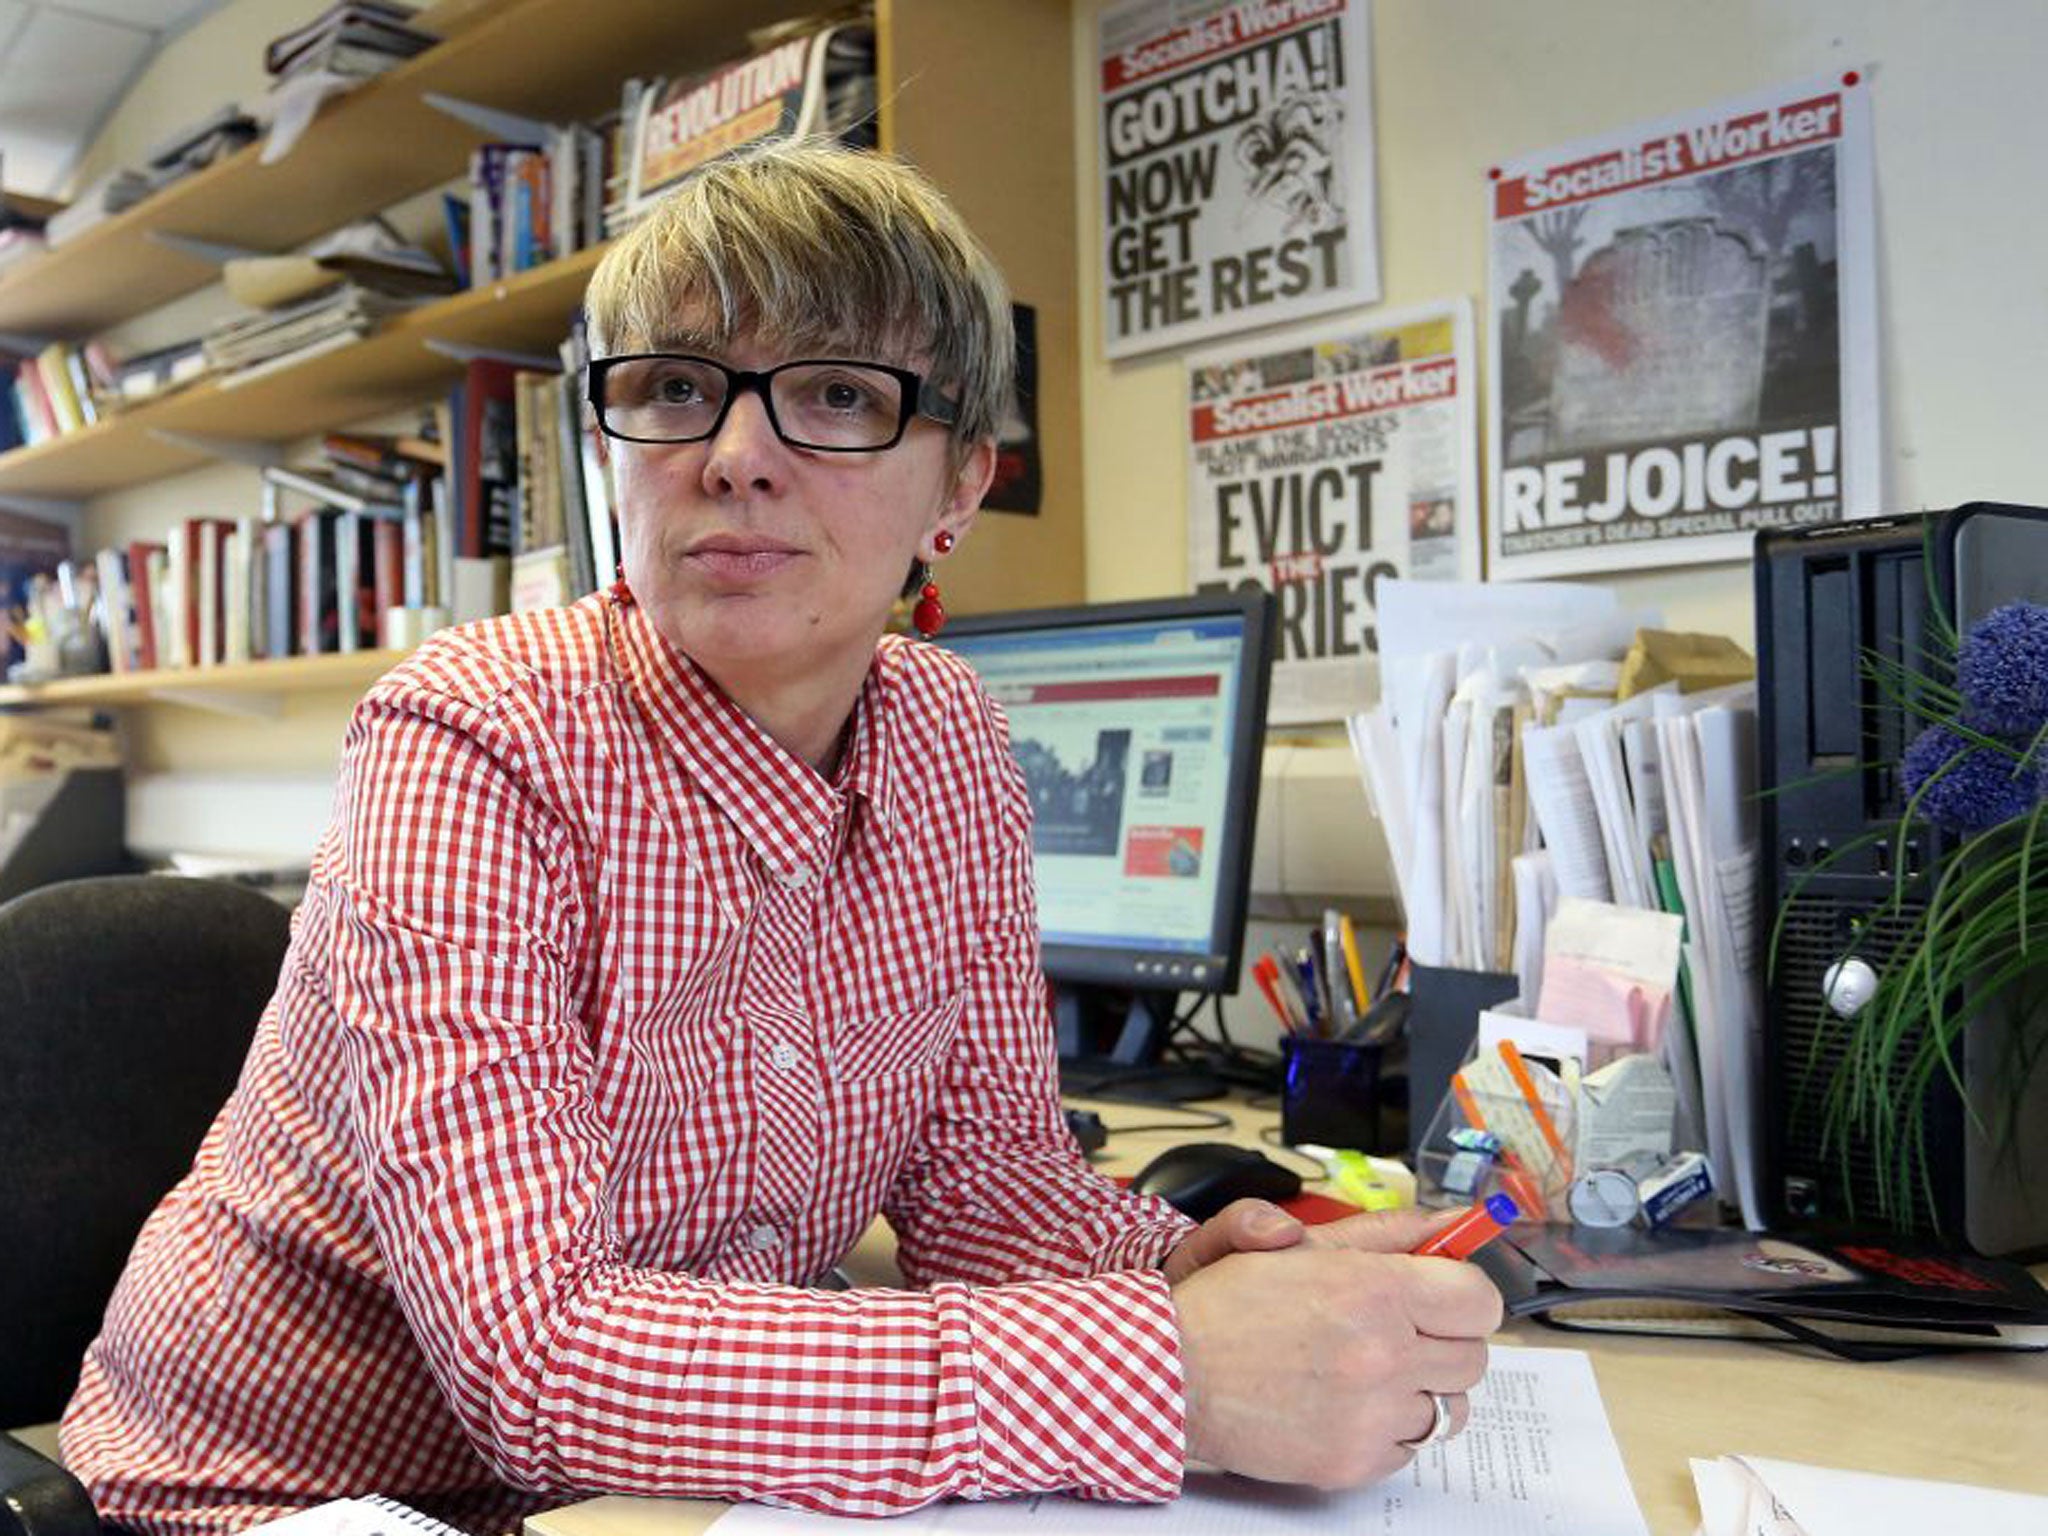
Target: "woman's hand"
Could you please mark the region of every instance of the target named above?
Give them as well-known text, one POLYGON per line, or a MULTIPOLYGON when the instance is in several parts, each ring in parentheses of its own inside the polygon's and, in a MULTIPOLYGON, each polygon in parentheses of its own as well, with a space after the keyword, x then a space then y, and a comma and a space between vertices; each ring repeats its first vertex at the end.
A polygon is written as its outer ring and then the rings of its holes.
POLYGON ((1397 1470, 1436 1421, 1430 1393, 1449 1397, 1453 1433, 1462 1428, 1469 1410, 1463 1396, 1485 1373, 1486 1339, 1503 1315, 1500 1296, 1482 1271, 1462 1261, 1410 1257, 1404 1250, 1442 1221, 1403 1211, 1278 1250, 1228 1253, 1192 1270, 1172 1291, 1181 1329, 1188 1458, 1257 1478, 1331 1488, 1367 1483, 1397 1470))
POLYGON ((1170 1284, 1178 1285, 1197 1270, 1235 1252, 1253 1252, 1285 1249, 1303 1241, 1309 1230, 1302 1222, 1263 1199, 1238 1199, 1185 1237, 1160 1265, 1170 1284))

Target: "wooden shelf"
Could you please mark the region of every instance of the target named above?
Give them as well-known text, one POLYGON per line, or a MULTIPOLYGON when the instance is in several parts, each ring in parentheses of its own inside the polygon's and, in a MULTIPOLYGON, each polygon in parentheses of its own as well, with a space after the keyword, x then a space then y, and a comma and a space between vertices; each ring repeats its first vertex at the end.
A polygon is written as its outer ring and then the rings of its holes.
MULTIPOLYGON (((698 70, 743 53, 751 30, 827 8, 823 0, 442 0, 433 15, 451 17, 445 42, 330 104, 282 164, 263 168, 255 146, 173 186, 50 253, 0 269, 0 332, 65 339, 90 334, 216 281, 217 269, 161 245, 161 234, 277 252, 461 175, 480 134, 423 102, 429 91, 552 122, 594 116, 613 107, 625 77, 698 70)), ((1019 297, 1037 309, 1044 494, 1036 516, 986 516, 969 546, 949 564, 948 588, 964 609, 1072 603, 1083 595, 1072 120, 1069 80, 1072 12, 1067 0, 877 0, 881 142, 908 156, 945 188, 997 255, 1019 297)), ((406 312, 366 339, 235 384, 210 380, 140 403, 93 427, 0 456, 0 501, 84 501, 206 464, 207 451, 184 438, 279 444, 432 398, 461 368, 428 342, 552 355, 602 253, 595 250, 406 312)), ((144 768, 272 755, 276 739, 319 737, 318 757, 337 695, 364 688, 399 656, 379 652, 0 687, 0 708, 123 707, 144 768), (193 709, 280 719, 282 724, 220 730, 193 709)), ((118 508, 121 529, 142 525, 141 505, 118 508)), ((189 511, 169 492, 160 498, 166 522, 189 511)))
POLYGON ((461 364, 429 347, 431 341, 553 356, 603 250, 592 248, 560 261, 402 314, 365 339, 237 383, 210 379, 121 412, 94 426, 0 456, 0 494, 59 499, 85 498, 205 463, 205 453, 156 435, 165 432, 276 443, 410 403, 461 374, 461 364))
POLYGON ((409 653, 403 650, 379 650, 281 659, 202 668, 160 670, 68 678, 41 684, 0 686, 0 707, 113 707, 172 702, 242 714, 274 714, 273 704, 287 695, 318 690, 363 689, 409 653))
POLYGON ((689 61, 700 67, 742 53, 749 30, 818 9, 817 0, 750 0, 742 5, 643 0, 514 0, 486 11, 437 46, 328 104, 295 148, 277 165, 260 165, 261 145, 253 145, 94 225, 58 249, 20 261, 0 272, 0 332, 76 340, 216 281, 217 267, 162 245, 154 236, 175 235, 273 253, 288 251, 321 234, 462 174, 481 134, 424 102, 427 92, 448 95, 532 118, 559 121, 596 116, 616 105, 621 79, 689 61))

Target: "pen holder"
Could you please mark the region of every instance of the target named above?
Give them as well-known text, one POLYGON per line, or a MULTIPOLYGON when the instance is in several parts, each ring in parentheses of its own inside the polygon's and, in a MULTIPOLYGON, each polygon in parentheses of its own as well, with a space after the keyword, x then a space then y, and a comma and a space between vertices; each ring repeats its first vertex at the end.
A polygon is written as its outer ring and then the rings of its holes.
POLYGON ((1282 1139, 1289 1145, 1307 1143, 1372 1152, 1389 1150, 1380 1145, 1381 1071, 1384 1051, 1382 1045, 1287 1037, 1280 1042, 1283 1069, 1281 1115, 1282 1139))
POLYGON ((1408 1152, 1411 1165, 1418 1168, 1428 1116, 1448 1091, 1451 1076, 1470 1052, 1477 1032, 1478 1013, 1516 996, 1519 984, 1514 974, 1470 971, 1419 965, 1410 966, 1412 1008, 1408 1027, 1410 1124, 1408 1152))

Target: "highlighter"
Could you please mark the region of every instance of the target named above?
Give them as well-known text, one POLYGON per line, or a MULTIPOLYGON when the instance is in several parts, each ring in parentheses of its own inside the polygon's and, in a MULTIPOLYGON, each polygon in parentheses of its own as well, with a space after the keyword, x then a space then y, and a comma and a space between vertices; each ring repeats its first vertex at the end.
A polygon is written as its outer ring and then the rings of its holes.
POLYGON ((1466 1259, 1517 1219, 1521 1213, 1512 1197, 1497 1193, 1472 1206, 1455 1221, 1426 1239, 1410 1252, 1417 1256, 1436 1256, 1461 1260, 1466 1259))

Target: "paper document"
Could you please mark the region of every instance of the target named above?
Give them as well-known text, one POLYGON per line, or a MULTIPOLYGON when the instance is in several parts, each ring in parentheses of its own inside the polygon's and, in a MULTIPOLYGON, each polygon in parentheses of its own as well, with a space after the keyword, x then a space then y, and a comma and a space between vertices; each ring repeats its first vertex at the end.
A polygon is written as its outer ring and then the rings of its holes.
MULTIPOLYGON (((1424 1450, 1402 1473, 1366 1489, 1332 1495, 1212 1474, 1190 1474, 1183 1497, 1168 1505, 1122 1505, 1052 1497, 941 1503, 887 1522, 889 1536, 1070 1536, 1262 1536, 1266 1533, 1414 1533, 1423 1536, 1648 1536, 1586 1357, 1581 1351, 1494 1346, 1487 1378, 1473 1393, 1471 1424, 1459 1439, 1424 1450)), ((810 1536, 826 1531, 875 1533, 877 1522, 749 1505, 737 1507, 714 1523, 715 1536, 810 1536)))
POLYGON ((2048 1498, 1968 1485, 1837 1470, 1747 1456, 1725 1456, 1715 1461, 1693 1460, 1691 1464, 1702 1513, 1700 1536, 1921 1536, 1934 1531, 1968 1532, 1970 1536, 2037 1536, 2048 1527, 2048 1498))

